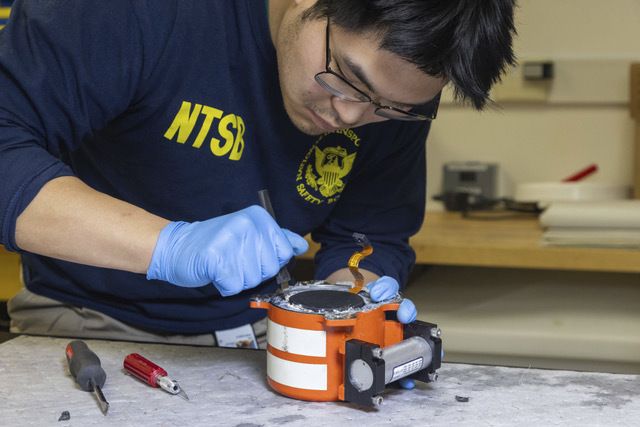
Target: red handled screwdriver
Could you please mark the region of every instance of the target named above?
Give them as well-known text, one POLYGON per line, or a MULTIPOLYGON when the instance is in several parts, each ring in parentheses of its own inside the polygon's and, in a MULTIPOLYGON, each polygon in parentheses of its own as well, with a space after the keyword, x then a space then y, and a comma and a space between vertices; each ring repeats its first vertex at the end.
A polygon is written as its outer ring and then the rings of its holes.
POLYGON ((168 373, 164 369, 137 353, 133 353, 126 356, 123 364, 125 371, 131 374, 135 377, 153 387, 159 387, 168 392, 175 395, 179 395, 189 401, 187 394, 182 390, 177 381, 168 377, 168 373))
POLYGON ((65 351, 70 371, 76 382, 82 390, 94 392, 98 400, 99 405, 104 415, 106 415, 109 408, 109 404, 105 398, 101 390, 106 380, 106 373, 102 368, 98 356, 90 350, 85 342, 78 340, 74 340, 68 344, 65 351))

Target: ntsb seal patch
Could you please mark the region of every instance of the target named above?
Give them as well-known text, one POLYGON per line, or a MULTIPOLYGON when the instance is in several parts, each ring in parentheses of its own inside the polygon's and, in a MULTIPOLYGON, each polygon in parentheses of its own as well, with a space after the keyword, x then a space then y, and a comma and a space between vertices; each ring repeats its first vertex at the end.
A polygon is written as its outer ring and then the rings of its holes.
POLYGON ((346 179, 351 171, 357 154, 357 150, 360 144, 360 139, 352 129, 341 129, 334 133, 324 134, 318 138, 310 149, 305 155, 298 169, 296 177, 296 188, 299 195, 308 202, 316 205, 336 203, 345 187, 346 179))

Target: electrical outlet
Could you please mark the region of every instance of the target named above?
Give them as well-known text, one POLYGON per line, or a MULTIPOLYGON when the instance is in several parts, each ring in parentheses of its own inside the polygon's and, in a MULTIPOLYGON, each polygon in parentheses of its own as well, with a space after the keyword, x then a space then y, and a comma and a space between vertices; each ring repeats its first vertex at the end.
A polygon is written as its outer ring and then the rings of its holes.
MULTIPOLYGON (((526 64, 524 62, 509 69, 502 77, 501 81, 494 86, 490 95, 491 99, 498 102, 536 102, 543 103, 548 101, 551 84, 551 79, 528 80, 525 76, 525 68, 526 64)), ((443 90, 441 100, 441 104, 453 104, 455 103, 453 86, 449 83, 443 90)))
POLYGON ((500 83, 495 86, 491 93, 491 98, 498 102, 547 102, 549 99, 553 79, 530 80, 526 78, 527 73, 525 71, 528 63, 541 63, 549 61, 528 61, 522 61, 517 65, 509 70, 503 77, 500 83))

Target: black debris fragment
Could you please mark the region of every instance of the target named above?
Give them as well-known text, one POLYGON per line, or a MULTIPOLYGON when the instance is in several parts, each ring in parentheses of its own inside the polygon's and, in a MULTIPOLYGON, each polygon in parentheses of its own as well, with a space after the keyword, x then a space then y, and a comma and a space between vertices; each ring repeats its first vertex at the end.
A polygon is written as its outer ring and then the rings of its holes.
POLYGON ((465 396, 461 396, 457 395, 455 397, 456 401, 461 402, 467 402, 469 401, 469 397, 465 396))
POLYGON ((68 411, 63 411, 60 416, 58 420, 59 421, 65 421, 70 420, 70 412, 68 411))

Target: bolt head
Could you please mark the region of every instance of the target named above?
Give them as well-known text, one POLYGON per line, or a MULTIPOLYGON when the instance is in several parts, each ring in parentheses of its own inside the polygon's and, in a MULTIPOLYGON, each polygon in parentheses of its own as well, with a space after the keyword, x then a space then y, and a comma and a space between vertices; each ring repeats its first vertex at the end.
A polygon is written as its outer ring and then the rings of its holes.
POLYGON ((383 351, 381 348, 377 347, 377 348, 372 349, 372 353, 373 357, 380 359, 381 359, 383 355, 383 351))

